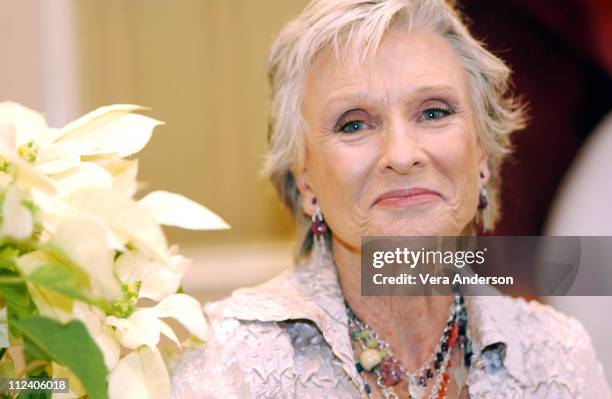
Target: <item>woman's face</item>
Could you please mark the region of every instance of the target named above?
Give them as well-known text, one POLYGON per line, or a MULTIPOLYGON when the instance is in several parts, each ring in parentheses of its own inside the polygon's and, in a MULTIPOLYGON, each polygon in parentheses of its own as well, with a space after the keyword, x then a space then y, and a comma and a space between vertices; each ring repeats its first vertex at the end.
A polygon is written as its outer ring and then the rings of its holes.
POLYGON ((479 185, 485 185, 489 175, 486 156, 479 145, 464 70, 457 56, 443 37, 430 31, 418 31, 409 33, 399 25, 389 30, 383 40, 372 66, 355 67, 335 58, 331 51, 324 51, 315 60, 306 78, 302 112, 308 127, 304 165, 294 172, 303 200, 304 211, 311 216, 316 211, 312 202, 315 198, 336 239, 354 248, 359 248, 361 235, 459 235, 476 215, 479 185))

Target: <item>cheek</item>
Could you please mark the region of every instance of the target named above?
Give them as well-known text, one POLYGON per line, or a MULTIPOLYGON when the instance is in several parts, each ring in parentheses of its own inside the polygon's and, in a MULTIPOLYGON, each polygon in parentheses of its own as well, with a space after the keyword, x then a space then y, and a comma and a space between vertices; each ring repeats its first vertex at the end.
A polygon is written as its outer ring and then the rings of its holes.
POLYGON ((458 127, 449 134, 445 135, 444 142, 435 143, 435 149, 432 150, 432 157, 450 184, 455 203, 458 208, 463 208, 470 210, 473 206, 477 198, 478 185, 478 154, 475 134, 472 130, 458 127))
POLYGON ((341 234, 342 230, 358 228, 365 215, 364 208, 366 204, 365 193, 368 179, 376 160, 376 147, 369 143, 328 142, 312 147, 309 155, 308 164, 309 173, 314 191, 320 201, 321 207, 330 226, 336 233, 341 234))
POLYGON ((348 146, 344 144, 332 144, 323 146, 313 155, 313 168, 317 180, 316 189, 321 192, 321 195, 338 200, 343 197, 355 199, 361 191, 368 174, 369 166, 368 160, 371 156, 370 152, 367 147, 361 146, 348 146))

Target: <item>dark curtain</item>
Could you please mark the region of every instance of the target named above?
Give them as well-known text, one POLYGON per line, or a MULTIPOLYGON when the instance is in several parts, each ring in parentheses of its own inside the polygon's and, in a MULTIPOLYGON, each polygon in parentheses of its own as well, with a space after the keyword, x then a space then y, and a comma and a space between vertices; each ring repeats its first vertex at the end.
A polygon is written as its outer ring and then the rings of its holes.
POLYGON ((582 144, 598 123, 612 107, 612 0, 463 0, 459 8, 471 19, 471 32, 487 44, 488 48, 509 63, 513 69, 514 93, 524 97, 529 106, 529 127, 515 136, 515 155, 503 168, 502 208, 503 217, 494 234, 499 235, 536 235, 541 233, 551 204, 562 180, 582 144))

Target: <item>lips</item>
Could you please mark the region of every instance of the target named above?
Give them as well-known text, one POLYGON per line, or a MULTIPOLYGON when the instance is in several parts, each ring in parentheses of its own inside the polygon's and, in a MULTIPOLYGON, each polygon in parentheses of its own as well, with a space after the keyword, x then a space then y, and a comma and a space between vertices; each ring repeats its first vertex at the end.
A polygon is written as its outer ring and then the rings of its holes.
POLYGON ((394 190, 385 193, 376 198, 373 205, 381 205, 394 207, 403 206, 415 205, 434 201, 441 198, 441 194, 435 191, 423 188, 412 188, 410 189, 394 190))

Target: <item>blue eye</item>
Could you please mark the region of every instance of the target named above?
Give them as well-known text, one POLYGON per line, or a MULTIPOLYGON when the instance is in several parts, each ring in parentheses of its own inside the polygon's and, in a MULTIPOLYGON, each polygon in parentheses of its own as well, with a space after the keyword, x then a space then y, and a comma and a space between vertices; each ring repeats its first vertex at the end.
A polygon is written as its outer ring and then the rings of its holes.
POLYGON ((451 114, 452 112, 453 111, 449 108, 428 108, 422 112, 422 114, 421 118, 424 120, 436 120, 441 119, 451 114))
POLYGON ((354 133, 363 130, 367 127, 365 123, 358 121, 355 121, 347 123, 341 127, 340 131, 344 133, 354 133))

